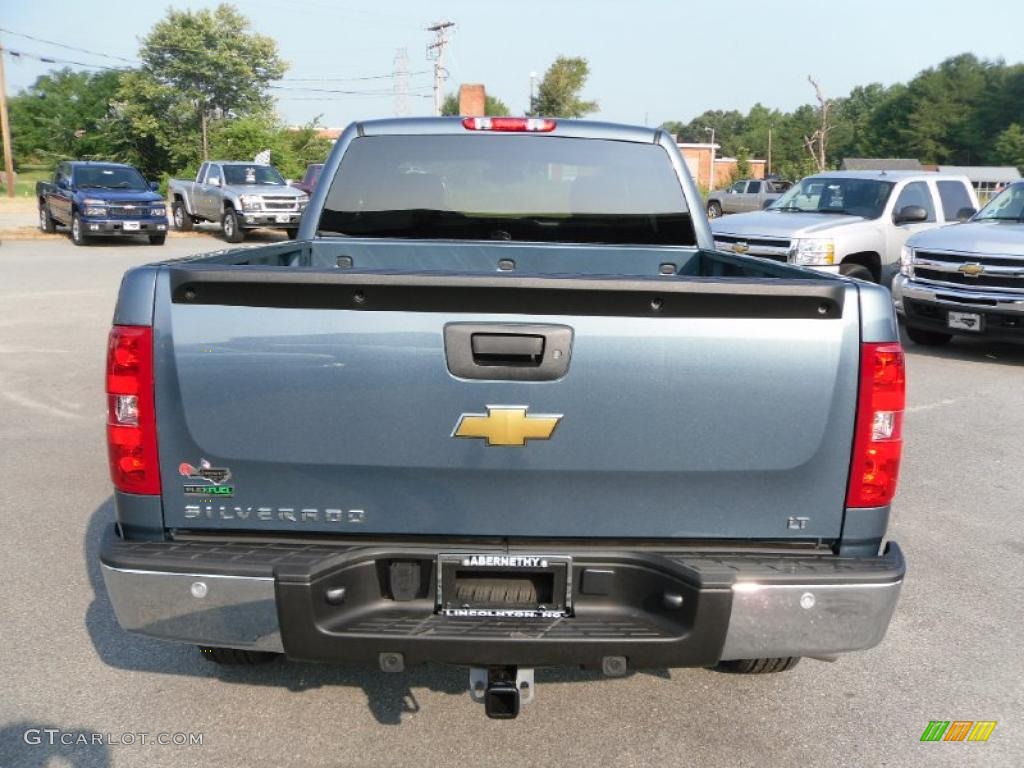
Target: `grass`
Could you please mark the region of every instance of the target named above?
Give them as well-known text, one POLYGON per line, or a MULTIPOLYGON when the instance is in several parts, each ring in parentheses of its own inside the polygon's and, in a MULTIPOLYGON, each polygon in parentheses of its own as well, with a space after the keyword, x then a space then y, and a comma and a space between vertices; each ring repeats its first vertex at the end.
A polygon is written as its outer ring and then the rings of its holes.
MULTIPOLYGON (((15 196, 19 198, 24 197, 34 197, 36 181, 49 180, 52 176, 52 170, 35 167, 27 167, 16 173, 15 188, 15 196)), ((0 195, 6 197, 7 193, 6 184, 6 176, 0 167, 0 195)))

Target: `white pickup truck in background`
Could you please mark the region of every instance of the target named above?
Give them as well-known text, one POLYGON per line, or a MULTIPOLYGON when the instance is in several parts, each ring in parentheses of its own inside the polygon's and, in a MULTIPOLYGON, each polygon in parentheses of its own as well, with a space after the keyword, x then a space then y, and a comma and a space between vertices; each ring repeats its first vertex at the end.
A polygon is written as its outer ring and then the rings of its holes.
POLYGON ((900 252, 909 237, 919 232, 968 219, 978 210, 978 199, 967 177, 928 172, 854 171, 821 173, 800 180, 766 210, 711 221, 716 248, 814 268, 887 285, 899 270, 900 252))

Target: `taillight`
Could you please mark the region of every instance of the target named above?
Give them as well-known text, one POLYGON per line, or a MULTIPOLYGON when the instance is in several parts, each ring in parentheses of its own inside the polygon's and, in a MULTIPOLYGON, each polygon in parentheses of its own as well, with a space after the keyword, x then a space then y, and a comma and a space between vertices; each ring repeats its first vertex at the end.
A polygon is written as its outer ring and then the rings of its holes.
POLYGON ((858 402, 851 469, 846 503, 847 507, 875 507, 889 504, 896 492, 902 449, 902 426, 905 403, 905 368, 903 351, 899 343, 863 343, 861 347, 861 357, 858 402))
POLYGON ((158 462, 154 399, 153 353, 152 329, 148 327, 115 325, 109 334, 106 376, 106 388, 108 404, 107 434, 110 471, 114 486, 120 491, 136 494, 160 494, 161 488, 158 462))
POLYGON ((507 132, 552 132, 556 126, 556 122, 550 119, 540 118, 510 117, 465 117, 462 122, 465 129, 472 130, 507 132))

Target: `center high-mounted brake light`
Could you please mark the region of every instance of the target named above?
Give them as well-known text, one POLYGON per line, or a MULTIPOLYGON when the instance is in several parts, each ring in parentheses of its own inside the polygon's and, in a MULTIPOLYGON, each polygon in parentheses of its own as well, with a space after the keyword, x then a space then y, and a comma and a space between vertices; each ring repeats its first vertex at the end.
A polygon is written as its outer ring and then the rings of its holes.
POLYGON ((554 130, 556 126, 556 121, 550 119, 540 118, 510 117, 465 117, 462 122, 465 129, 472 130, 506 132, 549 132, 554 130))
POLYGON ((153 351, 152 329, 148 327, 115 325, 109 334, 106 376, 106 390, 108 402, 107 432, 110 472, 115 488, 126 493, 158 495, 161 491, 157 449, 154 396, 153 351))
POLYGON ((905 404, 905 367, 903 350, 899 343, 862 343, 861 348, 861 361, 854 443, 846 507, 876 507, 890 504, 896 491, 902 450, 902 427, 905 404))

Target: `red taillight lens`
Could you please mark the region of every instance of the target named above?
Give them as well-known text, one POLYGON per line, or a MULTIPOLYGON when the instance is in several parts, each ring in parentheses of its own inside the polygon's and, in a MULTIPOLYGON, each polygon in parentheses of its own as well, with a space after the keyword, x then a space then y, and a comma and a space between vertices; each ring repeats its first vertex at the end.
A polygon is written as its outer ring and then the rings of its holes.
POLYGON ((548 132, 553 131, 557 123, 552 119, 516 117, 466 117, 462 122, 464 127, 469 130, 493 131, 502 132, 548 132))
POLYGON ((139 326, 114 326, 109 334, 106 379, 108 410, 107 434, 110 470, 113 483, 118 490, 129 493, 158 495, 161 491, 157 449, 154 397, 153 356, 152 328, 139 326))
POLYGON ((902 426, 905 403, 905 370, 903 350, 898 343, 866 343, 861 345, 861 367, 854 442, 846 507, 874 507, 889 504, 896 492, 902 449, 902 426))

